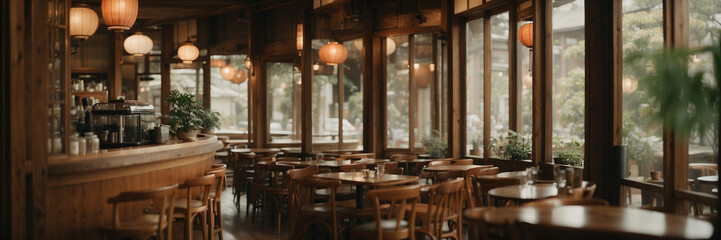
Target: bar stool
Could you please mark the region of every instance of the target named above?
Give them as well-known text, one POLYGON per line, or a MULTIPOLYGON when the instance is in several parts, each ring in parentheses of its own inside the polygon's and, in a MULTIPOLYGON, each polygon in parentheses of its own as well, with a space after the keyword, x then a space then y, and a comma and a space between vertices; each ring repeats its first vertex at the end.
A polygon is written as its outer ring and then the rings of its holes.
POLYGON ((221 199, 222 187, 224 186, 226 170, 225 168, 212 168, 204 174, 209 175, 211 174, 215 176, 215 187, 213 191, 209 195, 210 206, 209 210, 210 220, 209 227, 210 225, 210 234, 209 238, 213 240, 215 233, 218 233, 219 239, 223 240, 223 229, 222 212, 221 207, 222 209, 221 199), (216 228, 216 224, 217 222, 217 230, 216 228))
POLYGON ((146 237, 157 236, 157 238, 163 240, 172 238, 172 222, 168 220, 173 214, 173 204, 175 200, 175 195, 178 184, 162 187, 146 191, 129 191, 120 193, 119 195, 108 199, 107 202, 113 205, 113 211, 112 224, 100 227, 100 231, 105 235, 111 235, 118 238, 137 237, 146 237), (162 198, 162 203, 158 213, 150 214, 143 214, 139 217, 125 221, 121 221, 119 204, 123 203, 134 202, 146 200, 156 200, 162 198), (168 234, 163 234, 165 229, 168 234))
POLYGON ((209 201, 209 194, 211 186, 216 180, 216 176, 212 174, 197 178, 186 180, 184 184, 180 185, 179 189, 186 191, 186 197, 175 200, 174 204, 176 213, 175 213, 174 218, 184 219, 185 225, 185 239, 192 239, 193 220, 196 216, 201 215, 200 219, 203 231, 203 239, 207 239, 208 235, 207 216, 209 201), (198 200, 194 199, 192 193, 194 188, 199 188, 203 196, 198 200))

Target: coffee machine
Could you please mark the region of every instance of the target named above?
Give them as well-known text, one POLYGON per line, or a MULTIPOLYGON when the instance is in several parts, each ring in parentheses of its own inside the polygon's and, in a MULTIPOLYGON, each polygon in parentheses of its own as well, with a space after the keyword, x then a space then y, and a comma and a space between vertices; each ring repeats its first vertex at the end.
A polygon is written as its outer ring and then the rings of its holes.
POLYGON ((99 103, 94 105, 92 109, 93 130, 100 140, 100 148, 104 149, 135 146, 152 143, 154 139, 153 129, 156 125, 155 120, 155 110, 152 105, 141 101, 125 100, 111 100, 107 103, 99 103))

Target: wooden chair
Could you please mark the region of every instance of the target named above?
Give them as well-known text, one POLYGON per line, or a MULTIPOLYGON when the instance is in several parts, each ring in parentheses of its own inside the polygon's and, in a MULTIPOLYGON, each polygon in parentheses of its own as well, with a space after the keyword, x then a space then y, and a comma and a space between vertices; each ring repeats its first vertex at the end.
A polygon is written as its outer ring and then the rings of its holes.
POLYGON ((353 170, 357 171, 360 171, 366 168, 367 167, 363 164, 352 164, 348 165, 343 165, 339 167, 339 171, 344 172, 352 172, 353 170))
POLYGON ((487 232, 487 228, 483 219, 483 214, 487 211, 494 208, 490 208, 479 207, 475 208, 466 209, 463 213, 463 218, 467 221, 468 227, 469 239, 488 240, 489 238, 487 232))
POLYGON ((175 200, 175 195, 178 185, 176 184, 145 191, 131 191, 123 192, 116 196, 108 199, 107 202, 113 205, 113 211, 112 224, 100 227, 100 231, 105 235, 111 235, 116 238, 139 237, 147 238, 155 235, 160 240, 172 239, 172 221, 169 221, 173 214, 173 204, 175 200), (139 217, 125 221, 121 221, 120 217, 121 213, 119 205, 125 203, 149 200, 157 200, 162 198, 158 213, 150 214, 143 214, 139 217))
POLYGON ((517 185, 521 184, 520 179, 516 178, 503 178, 484 176, 472 176, 471 179, 472 185, 471 189, 475 198, 475 206, 488 206, 493 203, 493 199, 488 195, 488 191, 494 188, 505 186, 517 185))
POLYGON ((453 165, 473 165, 473 159, 460 159, 456 160, 454 160, 450 163, 453 165))
POLYGON ((315 224, 319 224, 327 228, 331 235, 331 239, 336 240, 341 229, 339 226, 339 220, 346 218, 350 212, 354 211, 353 207, 342 205, 338 205, 335 198, 337 189, 342 183, 338 180, 312 179, 296 179, 291 185, 292 204, 294 210, 296 230, 297 238, 305 235, 307 228, 315 224), (315 193, 321 189, 329 189, 329 194, 326 202, 316 203, 316 198, 315 193))
POLYGON ((409 161, 417 159, 417 155, 413 154, 395 154, 391 155, 390 160, 395 162, 399 162, 399 164, 403 166, 404 170, 405 168, 408 175, 414 173, 410 167, 411 167, 409 163, 406 161, 409 161))
POLYGON ((263 196, 265 188, 270 187, 270 162, 266 161, 260 161, 256 163, 254 169, 254 174, 248 195, 247 194, 246 216, 249 212, 251 205, 252 207, 252 217, 251 219, 254 223, 256 211, 260 208, 262 211, 263 203, 263 196))
POLYGON ((261 224, 264 224, 264 217, 266 212, 274 212, 279 236, 281 232, 281 219, 283 210, 286 209, 289 193, 289 178, 287 175, 287 171, 294 169, 293 166, 277 164, 271 164, 273 165, 268 165, 272 180, 269 186, 263 189, 262 211, 261 224))
POLYGON ((367 194, 367 198, 371 202, 374 216, 374 220, 351 228, 351 236, 354 240, 358 238, 365 239, 376 239, 380 240, 387 239, 408 239, 415 240, 416 205, 420 197, 420 185, 409 185, 411 186, 391 187, 382 189, 370 190, 367 194))
POLYGON ((436 174, 436 177, 434 183, 439 183, 460 178, 464 178, 465 176, 464 172, 462 171, 447 171, 445 172, 440 172, 436 174))
MULTIPOLYGON (((425 165, 429 167, 433 166, 450 165, 452 159, 445 159, 441 160, 434 160, 425 165)), ((435 178, 435 173, 422 170, 421 170, 419 178, 425 178, 427 184, 430 180, 432 183, 435 178)))
POLYGON ((497 175, 499 172, 499 168, 497 167, 492 167, 490 168, 486 168, 481 170, 476 174, 474 175, 479 176, 484 176, 497 175))
POLYGON ((472 186, 471 176, 479 176, 494 175, 498 174, 499 168, 490 166, 482 166, 482 167, 471 169, 467 171, 465 177, 464 176, 465 182, 464 189, 466 192, 468 200, 465 206, 475 207, 475 202, 473 197, 472 186))
POLYGON ((521 205, 523 207, 547 207, 570 206, 570 205, 577 206, 607 206, 609 205, 607 201, 600 199, 595 199, 591 198, 587 199, 585 198, 563 197, 556 197, 528 202, 521 205))
POLYGON ((452 238, 458 240, 462 240, 462 223, 461 219, 462 203, 465 196, 463 189, 464 179, 455 179, 432 185, 429 189, 430 198, 427 204, 416 204, 416 220, 420 220, 422 228, 419 231, 431 236, 435 239, 441 239, 452 238))
MULTIPOLYGON (((227 171, 228 166, 224 163, 216 163, 218 164, 213 164, 211 165, 211 169, 226 169, 227 171)), ((222 190, 225 190, 227 187, 227 177, 225 174, 223 177, 223 184, 222 190)))
POLYGON ((185 225, 185 239, 192 239, 193 219, 200 214, 200 220, 202 225, 203 239, 207 239, 209 235, 207 223, 207 215, 209 203, 209 195, 212 184, 216 181, 216 176, 213 174, 209 174, 198 178, 186 180, 183 184, 178 187, 186 192, 185 198, 176 199, 174 203, 175 211, 174 218, 179 218, 184 219, 185 225), (199 200, 192 197, 194 188, 198 188, 202 194, 202 196, 199 200))
POLYGON ((399 168, 399 163, 397 162, 386 162, 382 164, 385 164, 385 168, 386 170, 391 169, 395 169, 399 168))
POLYGON ((228 150, 229 154, 229 159, 232 171, 232 184, 233 190, 232 192, 234 196, 233 200, 237 209, 240 209, 240 199, 243 194, 249 194, 254 175, 254 164, 255 160, 258 156, 252 153, 248 154, 242 153, 234 153, 228 150))
MULTIPOLYGON (((208 175, 210 174, 214 175, 216 180, 214 189, 209 195, 210 206, 209 210, 210 220, 209 227, 210 225, 210 234, 209 238, 213 239, 215 234, 218 233, 219 239, 223 240, 223 231, 222 210, 221 195, 225 180, 226 170, 225 168, 212 168, 204 174, 208 175), (217 222, 217 228, 215 227, 217 222)), ((201 195, 198 199, 202 199, 201 195)))
POLYGON ((589 182, 585 188, 584 190, 583 197, 584 198, 588 198, 586 199, 592 198, 595 192, 596 186, 596 184, 592 182, 589 182))

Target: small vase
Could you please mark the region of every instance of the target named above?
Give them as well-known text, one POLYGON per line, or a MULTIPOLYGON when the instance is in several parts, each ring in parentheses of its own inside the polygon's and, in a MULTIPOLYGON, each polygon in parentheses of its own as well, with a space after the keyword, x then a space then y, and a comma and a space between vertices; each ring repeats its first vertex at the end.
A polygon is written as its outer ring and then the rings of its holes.
POLYGON ((177 138, 184 141, 197 141, 197 135, 199 132, 199 130, 193 130, 189 132, 181 131, 183 130, 178 130, 176 134, 177 138))
POLYGON ((471 150, 470 151, 470 155, 477 156, 481 156, 481 150, 479 149, 473 149, 471 150))
POLYGON ((652 181, 653 180, 660 180, 661 178, 662 172, 660 171, 651 171, 650 173, 652 181))

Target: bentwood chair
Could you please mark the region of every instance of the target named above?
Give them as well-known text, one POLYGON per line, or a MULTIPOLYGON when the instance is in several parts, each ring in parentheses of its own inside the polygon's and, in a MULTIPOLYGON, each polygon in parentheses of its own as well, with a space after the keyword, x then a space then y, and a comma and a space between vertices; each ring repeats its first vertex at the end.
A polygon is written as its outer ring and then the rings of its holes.
POLYGON ((218 233, 219 239, 223 240, 223 230, 222 211, 221 213, 222 206, 221 199, 222 188, 224 185, 226 172, 226 168, 214 168, 216 169, 211 169, 204 174, 208 175, 211 174, 215 176, 216 181, 214 190, 209 193, 210 209, 209 207, 210 223, 209 222, 210 230, 210 234, 209 238, 213 239, 215 234, 218 233))
MULTIPOLYGON (((434 160, 425 165, 429 167, 433 166, 450 165, 452 159, 444 159, 440 160, 434 160)), ((435 173, 422 170, 421 170, 419 178, 425 178, 427 184, 430 180, 432 182, 435 177, 435 173)))
POLYGON ((415 240, 416 209, 416 205, 420 197, 420 185, 409 185, 411 186, 391 187, 382 189, 370 190, 367 195, 368 200, 373 204, 372 210, 374 216, 374 220, 351 228, 351 239, 376 239, 380 240, 387 239, 408 239, 415 240))
POLYGON ((516 178, 505 178, 482 176, 471 176, 472 187, 471 189, 475 198, 476 206, 488 206, 495 202, 493 200, 488 194, 491 189, 499 187, 517 185, 521 184, 520 179, 516 178))
POLYGON ((263 213, 261 217, 261 223, 264 224, 264 217, 266 212, 270 212, 274 213, 277 226, 278 234, 281 232, 281 219, 283 210, 286 209, 289 194, 288 183, 290 179, 287 175, 287 171, 294 169, 293 166, 277 164, 270 164, 269 168, 272 180, 267 188, 264 188, 262 204, 263 213))
POLYGON ((307 167, 300 169, 288 170, 290 200, 289 198, 289 212, 291 225, 291 229, 290 233, 291 239, 300 238, 300 232, 303 228, 298 226, 298 225, 302 226, 303 222, 298 220, 298 215, 300 208, 297 198, 295 195, 295 186, 300 179, 309 179, 312 175, 317 174, 319 170, 317 164, 312 166, 307 167))
POLYGON ((454 180, 446 181, 430 186, 429 193, 430 195, 428 204, 416 204, 416 220, 420 220, 422 227, 419 231, 431 236, 435 239, 445 239, 450 238, 458 240, 462 240, 462 223, 461 219, 462 203, 465 196, 463 189, 464 179, 457 178, 454 180))
POLYGON ((467 170, 464 179, 465 179, 464 190, 466 193, 467 199, 466 206, 475 207, 475 202, 473 198, 472 190, 472 185, 471 176, 497 175, 498 171, 498 167, 486 166, 481 167, 467 170))
MULTIPOLYGON (((211 169, 220 169, 218 168, 226 169, 227 171, 228 166, 224 163, 216 163, 211 165, 211 169)), ((223 185, 222 190, 225 190, 227 187, 227 176, 224 175, 223 178, 223 185)))
POLYGON ((450 161, 452 165, 473 165, 473 159, 457 159, 457 160, 450 161))
POLYGON ((267 188, 271 186, 270 180, 271 178, 270 165, 274 164, 275 157, 263 157, 258 159, 255 163, 252 181, 249 188, 249 192, 247 195, 246 216, 250 211, 252 205, 252 217, 251 219, 254 223, 255 219, 255 215, 257 210, 262 210, 264 202, 263 201, 263 196, 265 188, 267 188))
POLYGON ((146 191, 127 191, 108 199, 108 203, 113 204, 113 211, 112 224, 100 227, 100 231, 105 235, 109 235, 115 238, 139 237, 146 239, 155 235, 160 240, 172 239, 172 221, 170 221, 173 214, 173 203, 175 200, 175 195, 178 185, 177 184, 146 191), (157 213, 147 214, 143 214, 134 219, 121 221, 121 211, 119 205, 132 202, 143 201, 147 200, 157 201, 161 203, 157 213))
MULTIPOLYGON (((336 180, 314 179, 311 178, 307 179, 298 179, 292 182, 292 200, 296 217, 295 222, 298 237, 304 236, 307 232, 308 227, 319 224, 325 228, 333 240, 337 239, 343 224, 339 225, 340 221, 347 218, 354 209, 353 207, 344 205, 338 205, 335 198, 337 189, 341 184, 340 180, 336 180), (320 189, 325 189, 329 189, 329 194, 326 202, 316 203, 316 192, 320 189)), ((318 237, 314 237, 311 239, 318 239, 318 237)))
POLYGON ((207 215, 209 203, 209 195, 212 184, 217 180, 215 174, 205 175, 205 176, 185 181, 185 183, 179 186, 179 189, 186 192, 185 198, 176 199, 174 203, 175 211, 174 218, 179 218, 184 220, 185 226, 185 239, 191 239, 192 237, 193 221, 196 216, 200 216, 200 220, 202 225, 203 239, 205 239, 209 236, 207 222, 207 215), (202 194, 202 196, 199 200, 192 197, 193 189, 198 188, 202 194))

